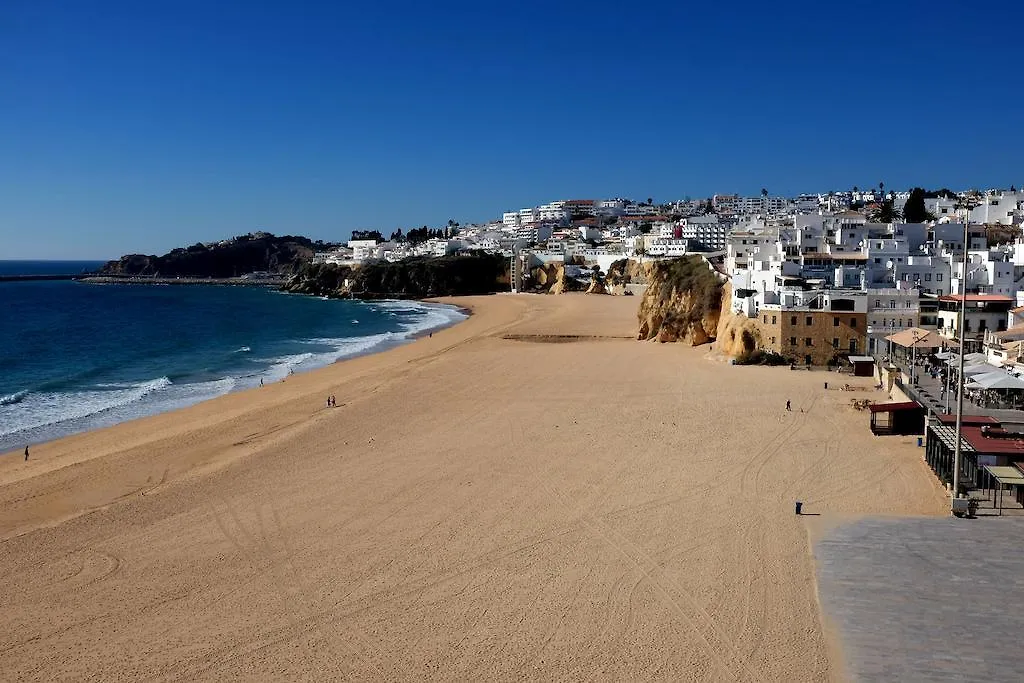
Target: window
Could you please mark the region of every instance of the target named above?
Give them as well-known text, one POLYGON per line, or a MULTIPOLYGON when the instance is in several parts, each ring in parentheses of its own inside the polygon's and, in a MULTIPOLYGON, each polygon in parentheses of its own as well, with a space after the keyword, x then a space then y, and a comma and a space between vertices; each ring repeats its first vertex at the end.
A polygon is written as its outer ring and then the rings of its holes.
POLYGON ((839 338, 833 338, 832 342, 832 346, 835 350, 839 348, 839 338))
POLYGON ((969 320, 965 320, 964 323, 964 331, 966 332, 970 332, 971 330, 971 325, 969 320))
POLYGON ((896 301, 894 300, 890 300, 890 309, 895 309, 896 307, 896 301))
POLYGON ((855 329, 856 329, 857 325, 856 322, 856 318, 851 318, 850 321, 850 326, 855 329))
POLYGON ((805 338, 805 346, 809 347, 813 346, 812 338, 807 337, 809 338, 805 338))
POLYGON ((881 259, 879 258, 874 258, 874 262, 875 264, 879 264, 881 263, 881 259))
POLYGON ((797 325, 797 316, 793 315, 792 317, 791 315, 791 322, 790 324, 794 326, 797 325))
POLYGON ((776 337, 773 336, 769 339, 771 340, 771 344, 774 346, 776 342, 776 337))
POLYGON ((763 318, 764 325, 768 323, 768 317, 766 313, 763 318))
POLYGON ((806 316, 805 324, 808 326, 811 326, 813 320, 812 316, 806 316))
POLYGON ((834 327, 838 327, 840 324, 840 320, 838 317, 834 317, 833 320, 833 325, 834 327))
POLYGON ((772 315, 772 323, 773 325, 776 324, 776 315, 772 315))
POLYGON ((932 274, 930 273, 926 273, 925 277, 925 281, 929 281, 929 283, 932 279, 932 274))
POLYGON ((797 344, 796 337, 790 337, 790 342, 789 342, 791 346, 796 346, 797 344))
POLYGON ((879 299, 875 299, 875 303, 874 304, 876 308, 879 308, 880 306, 880 301, 879 299))
POLYGON ((849 352, 855 354, 857 353, 858 348, 858 344, 856 339, 851 339, 849 343, 849 352))

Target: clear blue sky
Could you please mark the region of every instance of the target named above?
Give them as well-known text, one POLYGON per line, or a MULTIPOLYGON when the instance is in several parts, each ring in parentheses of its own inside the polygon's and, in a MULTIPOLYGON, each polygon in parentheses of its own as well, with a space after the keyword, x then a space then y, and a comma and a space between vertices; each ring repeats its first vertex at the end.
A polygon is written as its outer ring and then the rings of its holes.
POLYGON ((0 3, 0 258, 112 258, 128 252, 162 253, 172 247, 260 229, 341 240, 354 228, 392 228, 486 220, 508 210, 559 198, 621 196, 662 200, 724 192, 788 194, 886 183, 889 188, 1024 185, 1019 45, 1013 39, 1024 17, 1021 3, 967 4, 950 0, 897 2, 509 2, 225 2, 185 0, 5 0, 0 3))

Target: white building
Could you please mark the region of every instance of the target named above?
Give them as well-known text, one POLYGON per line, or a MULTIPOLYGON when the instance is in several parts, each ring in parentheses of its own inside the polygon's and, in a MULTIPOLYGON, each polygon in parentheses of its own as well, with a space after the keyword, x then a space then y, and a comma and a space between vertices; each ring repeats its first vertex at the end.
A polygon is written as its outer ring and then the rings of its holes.
MULTIPOLYGON (((1006 331, 1010 311, 1014 304, 1014 300, 1007 296, 988 294, 967 294, 966 301, 964 327, 964 350, 967 352, 978 351, 986 331, 1006 331)), ((940 297, 938 315, 938 334, 950 339, 957 339, 961 300, 961 295, 940 297)))
POLYGON ((867 296, 868 353, 884 353, 887 349, 885 337, 903 330, 919 326, 920 320, 919 291, 911 286, 903 286, 901 282, 899 287, 887 288, 868 288, 867 296))
POLYGON ((728 236, 730 231, 730 224, 719 220, 718 215, 708 215, 704 216, 694 216, 680 220, 679 225, 680 229, 678 237, 692 240, 699 243, 709 250, 717 251, 726 249, 728 236))

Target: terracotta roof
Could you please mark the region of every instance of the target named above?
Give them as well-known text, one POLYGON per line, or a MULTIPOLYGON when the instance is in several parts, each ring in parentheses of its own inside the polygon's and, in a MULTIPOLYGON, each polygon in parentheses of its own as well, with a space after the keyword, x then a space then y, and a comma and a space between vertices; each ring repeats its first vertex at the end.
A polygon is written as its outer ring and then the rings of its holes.
POLYGON ((961 434, 978 453, 985 454, 1024 454, 1024 438, 995 438, 983 436, 980 426, 968 425, 962 425, 961 434))
MULTIPOLYGON (((982 302, 1005 303, 1013 303, 1014 300, 1009 297, 1003 295, 983 294, 967 294, 967 302, 982 302)), ((961 295, 946 295, 941 297, 939 301, 961 301, 961 295)))
MULTIPOLYGON (((962 420, 963 425, 980 425, 984 424, 991 425, 1000 425, 1000 423, 995 417, 980 415, 963 415, 962 420)), ((936 416, 942 424, 954 425, 956 421, 956 415, 952 413, 940 414, 936 416)))

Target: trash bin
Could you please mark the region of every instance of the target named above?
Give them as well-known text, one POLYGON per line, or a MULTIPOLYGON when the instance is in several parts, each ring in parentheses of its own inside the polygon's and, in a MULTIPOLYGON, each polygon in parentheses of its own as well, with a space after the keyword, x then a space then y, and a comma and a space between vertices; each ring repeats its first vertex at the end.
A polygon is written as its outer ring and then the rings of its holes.
POLYGON ((924 441, 923 437, 918 437, 917 440, 917 446, 919 447, 923 447, 923 441, 924 441))
POLYGON ((797 515, 801 515, 802 513, 802 502, 800 501, 796 501, 795 504, 795 514, 797 515))

